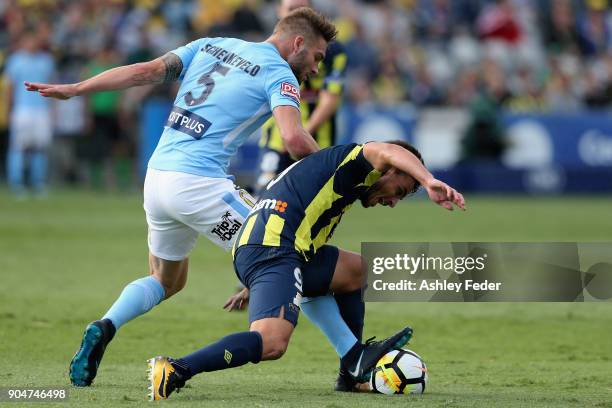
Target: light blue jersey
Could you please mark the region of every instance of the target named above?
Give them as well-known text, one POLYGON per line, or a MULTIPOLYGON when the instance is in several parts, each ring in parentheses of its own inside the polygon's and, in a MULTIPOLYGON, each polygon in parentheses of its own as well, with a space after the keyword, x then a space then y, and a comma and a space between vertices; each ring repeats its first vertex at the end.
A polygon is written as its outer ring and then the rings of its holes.
POLYGON ((158 145, 149 162, 149 168, 182 172, 210 177, 228 177, 226 173, 230 159, 245 140, 270 117, 274 108, 283 105, 293 106, 299 109, 299 84, 287 62, 283 59, 274 45, 265 42, 254 43, 232 38, 201 38, 173 51, 182 60, 183 70, 180 77, 182 82, 158 145))
POLYGON ((8 58, 6 64, 6 73, 13 86, 14 108, 16 110, 23 109, 50 109, 49 99, 40 97, 37 93, 28 91, 23 85, 24 81, 47 83, 51 80, 54 73, 55 67, 53 59, 49 53, 41 51, 40 52, 30 53, 23 51, 18 51, 8 58))

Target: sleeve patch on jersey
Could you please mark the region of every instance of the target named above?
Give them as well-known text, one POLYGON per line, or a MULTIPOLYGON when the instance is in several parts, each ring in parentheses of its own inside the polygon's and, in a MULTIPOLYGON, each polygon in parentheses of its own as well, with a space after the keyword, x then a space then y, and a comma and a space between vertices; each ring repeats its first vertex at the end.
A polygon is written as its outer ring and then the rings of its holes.
POLYGON ((292 84, 288 82, 283 82, 281 85, 281 95, 286 96, 287 96, 293 99, 299 104, 300 102, 300 95, 299 88, 292 84))

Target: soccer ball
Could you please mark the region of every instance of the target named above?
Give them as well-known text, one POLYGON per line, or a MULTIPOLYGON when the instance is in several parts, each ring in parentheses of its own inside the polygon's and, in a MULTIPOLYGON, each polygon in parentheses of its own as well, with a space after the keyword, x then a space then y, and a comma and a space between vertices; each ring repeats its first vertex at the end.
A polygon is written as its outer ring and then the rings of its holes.
POLYGON ((427 382, 427 368, 421 357, 412 351, 404 349, 397 349, 391 351, 386 354, 377 362, 376 366, 371 375, 370 385, 373 392, 390 395, 395 394, 421 394, 425 391, 425 387, 427 382))

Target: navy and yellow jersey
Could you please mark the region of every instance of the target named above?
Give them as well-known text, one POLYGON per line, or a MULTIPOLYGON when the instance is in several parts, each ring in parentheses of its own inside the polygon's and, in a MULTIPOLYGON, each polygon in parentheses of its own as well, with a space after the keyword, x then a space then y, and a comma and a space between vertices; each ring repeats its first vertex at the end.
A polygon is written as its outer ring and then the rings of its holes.
POLYGON ((270 183, 258 202, 251 211, 237 237, 234 249, 244 245, 255 245, 285 248, 295 250, 308 261, 331 237, 342 216, 352 205, 381 175, 364 157, 362 145, 350 144, 331 147, 310 155, 291 166, 270 183))
MULTIPOLYGON (((305 124, 317 105, 320 91, 324 90, 339 95, 343 93, 344 80, 347 62, 347 58, 343 45, 337 42, 332 42, 328 47, 324 60, 320 63, 319 70, 317 75, 302 83, 300 91, 301 101, 300 107, 302 122, 305 124)), ((275 124, 274 119, 270 118, 262 127, 262 135, 259 143, 260 147, 266 147, 279 152, 285 152, 279 129, 275 124)), ((313 136, 322 149, 336 144, 336 114, 334 114, 319 127, 313 136)))

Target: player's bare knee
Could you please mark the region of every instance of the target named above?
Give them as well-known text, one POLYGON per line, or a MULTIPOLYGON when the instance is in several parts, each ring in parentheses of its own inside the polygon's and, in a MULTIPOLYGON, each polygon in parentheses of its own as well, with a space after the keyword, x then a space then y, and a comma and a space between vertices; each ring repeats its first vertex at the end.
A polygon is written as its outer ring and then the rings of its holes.
POLYGON ((188 268, 188 260, 187 258, 181 261, 170 261, 162 259, 150 254, 149 258, 150 274, 152 276, 157 280, 158 280, 164 289, 165 293, 164 299, 167 299, 177 293, 185 287, 188 268))
POLYGON ((276 360, 281 358, 285 353, 287 349, 288 345, 288 339, 283 339, 276 337, 277 338, 268 339, 268 341, 264 341, 263 349, 264 351, 263 359, 268 360, 276 360))
POLYGON ((275 360, 279 359, 285 354, 286 348, 287 347, 282 348, 281 346, 280 348, 276 348, 271 351, 268 359, 271 360, 275 360))
POLYGON ((293 325, 289 322, 280 318, 267 318, 255 322, 251 325, 251 329, 260 333, 262 340, 262 360, 275 360, 281 358, 287 349, 293 328, 293 325))

